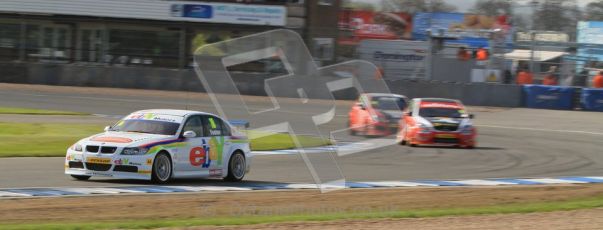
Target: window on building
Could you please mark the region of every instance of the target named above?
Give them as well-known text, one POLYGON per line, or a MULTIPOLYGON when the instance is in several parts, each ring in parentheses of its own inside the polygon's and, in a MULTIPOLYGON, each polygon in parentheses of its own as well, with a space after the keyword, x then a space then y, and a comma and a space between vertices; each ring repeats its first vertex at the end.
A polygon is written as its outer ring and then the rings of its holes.
POLYGON ((112 64, 131 65, 148 65, 168 67, 177 67, 179 62, 179 31, 149 31, 120 29, 111 29, 109 32, 109 49, 108 51, 109 57, 106 61, 112 64))
POLYGON ((43 24, 28 24, 25 28, 25 35, 24 46, 27 60, 31 61, 60 62, 67 62, 71 60, 73 50, 72 49, 72 38, 71 40, 72 31, 71 27, 67 25, 43 24))
POLYGON ((0 60, 6 61, 15 60, 19 59, 19 46, 20 28, 20 24, 0 24, 0 60))

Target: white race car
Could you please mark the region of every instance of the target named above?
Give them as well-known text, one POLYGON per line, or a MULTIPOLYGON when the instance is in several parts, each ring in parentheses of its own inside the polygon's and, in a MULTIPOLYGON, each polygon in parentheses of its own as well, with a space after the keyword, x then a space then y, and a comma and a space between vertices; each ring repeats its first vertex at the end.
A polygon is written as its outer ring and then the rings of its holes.
POLYGON ((65 161, 65 173, 79 180, 86 180, 93 176, 106 176, 120 178, 150 180, 157 183, 165 183, 175 178, 222 178, 228 181, 241 181, 250 168, 251 158, 249 141, 246 136, 236 130, 235 125, 241 125, 245 121, 228 122, 212 114, 194 111, 176 110, 145 110, 135 112, 125 117, 114 125, 105 128, 105 132, 82 139, 68 149, 65 161))

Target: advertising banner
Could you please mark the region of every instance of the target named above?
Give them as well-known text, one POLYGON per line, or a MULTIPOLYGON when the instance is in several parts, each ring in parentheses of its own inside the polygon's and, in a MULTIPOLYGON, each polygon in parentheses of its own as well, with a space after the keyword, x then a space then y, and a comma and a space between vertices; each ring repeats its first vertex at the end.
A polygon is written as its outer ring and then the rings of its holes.
POLYGON ((526 107, 531 108, 551 109, 566 110, 573 110, 574 94, 575 88, 571 87, 555 86, 529 85, 523 86, 525 98, 525 103, 526 107))
POLYGON ((286 25, 286 8, 282 6, 252 5, 232 4, 210 3, 205 3, 201 4, 171 4, 171 16, 176 17, 185 18, 190 21, 210 22, 219 23, 248 24, 261 25, 283 26, 286 25))
POLYGON ((430 30, 433 36, 444 36, 457 37, 458 39, 449 41, 449 43, 464 45, 475 48, 482 47, 489 47, 489 39, 492 34, 486 31, 497 29, 502 30, 499 36, 503 39, 495 39, 500 40, 508 46, 513 43, 513 36, 510 32, 511 28, 507 21, 507 16, 492 17, 481 15, 457 13, 417 13, 413 18, 413 28, 412 35, 414 40, 427 40, 430 30))
POLYGON ((429 43, 422 41, 390 40, 375 40, 369 39, 361 42, 357 49, 360 59, 368 61, 376 65, 384 71, 384 77, 388 79, 403 78, 423 78, 425 73, 426 59, 429 48, 429 43))
POLYGON ((472 69, 471 76, 471 82, 479 82, 484 83, 482 82, 493 83, 497 83, 501 82, 502 77, 501 76, 501 71, 497 69, 472 69))
MULTIPOLYGON (((577 42, 581 44, 603 44, 603 22, 597 21, 578 21, 577 36, 577 42)), ((600 47, 582 47, 578 49, 578 56, 588 57, 591 59, 596 59, 600 60, 603 59, 603 49, 600 47)))
POLYGON ((377 12, 362 10, 354 10, 346 9, 339 12, 339 26, 340 30, 348 31, 352 32, 340 39, 341 42, 355 44, 365 39, 388 39, 392 40, 399 39, 412 39, 412 16, 405 13, 377 12))
POLYGON ((598 111, 603 112, 603 89, 591 89, 585 88, 582 90, 581 101, 584 109, 590 111, 598 111))

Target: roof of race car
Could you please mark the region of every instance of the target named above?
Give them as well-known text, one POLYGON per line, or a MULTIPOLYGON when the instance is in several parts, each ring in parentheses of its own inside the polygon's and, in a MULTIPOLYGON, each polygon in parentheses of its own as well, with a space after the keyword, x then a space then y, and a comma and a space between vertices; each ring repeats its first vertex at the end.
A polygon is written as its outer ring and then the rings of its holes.
POLYGON ((204 112, 188 110, 184 110, 166 109, 149 109, 151 110, 146 110, 136 111, 132 113, 151 113, 165 115, 179 116, 184 117, 190 114, 197 114, 212 115, 216 116, 213 114, 204 112))
POLYGON ((463 104, 458 100, 453 99, 439 98, 416 98, 412 100, 418 100, 422 102, 428 102, 439 103, 437 102, 444 103, 452 103, 463 104))
POLYGON ((384 96, 395 97, 407 98, 406 96, 397 94, 380 93, 366 93, 363 95, 366 95, 372 97, 384 96))

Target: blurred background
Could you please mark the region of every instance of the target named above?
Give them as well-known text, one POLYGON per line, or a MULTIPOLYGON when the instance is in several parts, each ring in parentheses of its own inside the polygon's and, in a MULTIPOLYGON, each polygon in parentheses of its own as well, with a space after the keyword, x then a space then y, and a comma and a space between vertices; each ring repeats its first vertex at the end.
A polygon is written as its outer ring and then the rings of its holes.
MULTIPOLYGON (((449 83, 539 84, 582 87, 593 87, 593 79, 603 66, 599 60, 603 55, 603 19, 603 1, 561 0, 526 0, 520 1, 498 0, 467 1, 423 0, 219 0, 209 2, 191 1, 144 0, 121 1, 117 0, 85 1, 61 0, 54 1, 35 0, 8 0, 0 5, 0 82, 181 90, 202 89, 193 71, 193 58, 195 50, 203 45, 274 29, 289 29, 298 32, 305 40, 317 64, 326 65, 354 59, 371 60, 379 69, 380 75, 388 81, 403 81, 426 82, 434 84, 449 83), (529 73, 531 80, 527 82, 520 78, 529 73)), ((264 95, 261 80, 287 72, 278 58, 269 58, 229 68, 244 94, 264 95)), ((331 74, 345 78, 352 73, 344 68, 331 74)), ((444 97, 460 97, 453 95, 440 95, 444 97)), ((404 83, 391 83, 394 87, 404 83)))

